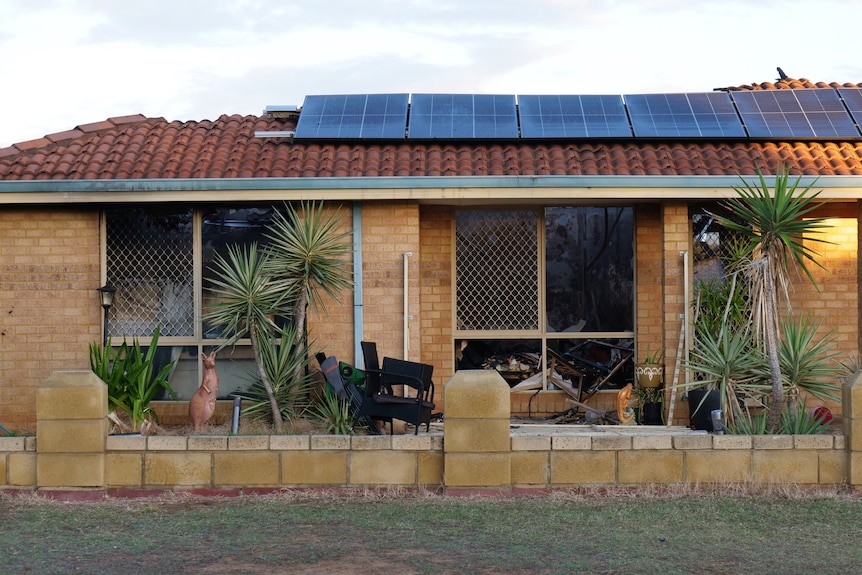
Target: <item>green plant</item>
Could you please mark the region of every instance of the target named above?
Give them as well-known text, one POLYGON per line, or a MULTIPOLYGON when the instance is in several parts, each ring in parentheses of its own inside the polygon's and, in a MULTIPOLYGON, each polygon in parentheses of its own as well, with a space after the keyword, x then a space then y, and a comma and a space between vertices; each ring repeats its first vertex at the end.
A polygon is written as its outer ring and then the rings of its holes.
MULTIPOLYGON (((805 409, 804 401, 801 401, 799 409, 792 411, 787 409, 782 415, 779 427, 774 433, 780 434, 807 435, 828 433, 829 423, 825 421, 826 415, 813 413, 805 409)), ((768 426, 768 412, 760 411, 753 413, 747 411, 737 414, 736 418, 726 426, 728 434, 761 435, 773 433, 768 426)))
POLYGON ((318 402, 311 407, 311 414, 324 425, 327 433, 339 435, 350 435, 354 433, 355 419, 351 413, 349 402, 340 399, 326 386, 323 394, 318 402))
MULTIPOLYGON (((699 331, 696 324, 693 348, 687 366, 694 372, 696 379, 694 384, 705 389, 714 389, 719 391, 721 408, 728 422, 732 422, 739 409, 739 396, 743 394, 747 386, 755 385, 761 381, 761 373, 759 369, 763 361, 762 355, 752 341, 751 333, 747 330, 737 330, 721 329, 716 337, 702 325, 699 331)), ((689 406, 692 411, 701 408, 699 406, 689 406)))
POLYGON ((262 341, 270 339, 277 327, 272 318, 289 314, 289 308, 286 301, 288 290, 284 284, 276 281, 264 271, 267 257, 255 242, 246 246, 228 245, 228 260, 217 253, 214 258, 213 267, 214 274, 212 292, 218 301, 203 319, 222 329, 221 336, 227 340, 221 347, 232 344, 247 334, 251 341, 257 373, 266 394, 276 432, 282 432, 283 422, 280 409, 273 387, 263 363, 262 341))
POLYGON ((155 413, 148 405, 159 391, 164 389, 176 400, 176 396, 167 379, 173 368, 174 362, 167 363, 158 373, 154 374, 154 359, 161 330, 157 327, 145 354, 143 353, 138 340, 134 339, 130 347, 125 340, 115 352, 110 346, 101 346, 95 343, 90 345, 90 369, 107 384, 109 404, 113 411, 120 410, 128 414, 131 419, 133 432, 140 430, 143 423, 151 418, 155 420, 155 413))
POLYGON ((782 322, 782 337, 780 349, 780 364, 786 393, 794 410, 796 402, 800 401, 801 392, 805 392, 822 401, 841 401, 841 386, 833 382, 838 375, 838 369, 834 361, 840 354, 834 351, 834 332, 831 330, 822 337, 817 337, 821 322, 800 315, 794 321, 789 318, 782 322))
POLYGON ((739 197, 729 199, 724 204, 734 217, 714 216, 720 224, 747 239, 746 256, 750 258, 745 267, 751 290, 751 305, 753 329, 768 358, 771 387, 771 402, 769 414, 769 428, 776 431, 785 408, 784 382, 781 371, 779 344, 780 324, 779 301, 789 302, 790 266, 794 265, 804 272, 811 282, 815 283, 807 262, 822 267, 816 259, 817 253, 803 241, 829 243, 811 235, 827 227, 825 218, 810 217, 811 212, 821 205, 813 203, 819 193, 810 193, 811 185, 796 194, 801 178, 789 183, 789 172, 782 167, 777 174, 772 191, 759 169, 757 183, 748 183, 743 178, 743 185, 734 188, 739 197))
POLYGON ((306 355, 307 347, 298 345, 299 339, 305 337, 306 311, 308 305, 325 312, 324 295, 335 298, 340 290, 352 284, 345 266, 352 252, 352 245, 344 240, 351 232, 339 232, 340 212, 324 218, 322 202, 302 203, 302 218, 291 205, 285 204, 286 215, 277 211, 265 234, 271 243, 264 249, 256 244, 228 247, 228 259, 215 255, 213 269, 214 275, 212 293, 217 302, 204 318, 215 326, 222 328, 221 337, 227 340, 221 347, 232 344, 245 335, 250 338, 254 354, 257 374, 268 399, 271 416, 277 433, 283 430, 283 410, 291 411, 296 409, 291 402, 302 397, 304 363, 298 360, 293 362, 291 391, 279 396, 265 366, 265 355, 278 348, 279 354, 292 353, 306 355), (296 334, 290 340, 296 345, 279 347, 274 341, 279 336, 274 317, 290 318, 296 334), (279 405, 280 401, 288 401, 288 406, 279 405))
POLYGON ((651 387, 634 386, 634 393, 636 400, 640 406, 647 403, 662 403, 664 398, 664 389, 660 387, 651 387))
MULTIPOLYGON (((270 384, 283 421, 289 420, 302 414, 307 407, 306 400, 312 385, 312 380, 305 370, 309 363, 308 347, 297 336, 295 325, 290 324, 283 327, 277 339, 266 338, 260 341, 261 362, 270 384), (294 375, 298 368, 300 374, 298 378, 294 375)), ((243 414, 254 420, 272 420, 269 395, 259 375, 255 372, 249 378, 250 382, 245 389, 235 391, 234 395, 243 399, 246 405, 243 409, 243 414)))
POLYGON ((353 285, 348 262, 353 249, 350 239, 353 230, 339 231, 342 215, 340 209, 324 217, 324 202, 301 202, 301 215, 289 204, 285 204, 285 213, 276 212, 267 234, 270 241, 267 253, 268 257, 262 269, 272 277, 283 281, 289 290, 288 298, 292 303, 292 315, 298 334, 305 334, 307 307, 326 313, 324 294, 337 302, 339 292, 353 285))
POLYGON ((663 358, 663 350, 658 350, 654 352, 650 352, 650 348, 648 345, 646 354, 643 363, 650 365, 660 365, 663 358))

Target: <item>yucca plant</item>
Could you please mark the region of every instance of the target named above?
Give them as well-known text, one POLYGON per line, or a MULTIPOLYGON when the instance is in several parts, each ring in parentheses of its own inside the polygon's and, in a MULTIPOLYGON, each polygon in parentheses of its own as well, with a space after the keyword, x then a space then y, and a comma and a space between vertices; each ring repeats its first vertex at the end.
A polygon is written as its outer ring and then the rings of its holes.
POLYGON ((835 383, 838 371, 835 361, 840 354, 835 351, 834 331, 831 330, 821 337, 817 336, 822 323, 818 320, 813 320, 809 317, 800 315, 794 320, 788 318, 782 322, 782 338, 780 350, 780 363, 786 391, 792 401, 798 401, 803 391, 822 401, 841 401, 841 386, 835 383))
MULTIPOLYGON (((747 386, 757 385, 761 378, 758 369, 763 364, 763 356, 753 343, 750 332, 745 329, 721 329, 717 335, 713 335, 709 330, 704 329, 695 333, 695 344, 687 365, 696 375, 698 386, 719 391, 721 409, 727 421, 732 422, 739 410, 739 397, 744 395, 747 386)), ((691 411, 695 411, 701 406, 690 406, 691 411)))
MULTIPOLYGON (((799 409, 794 412, 786 411, 782 414, 777 434, 807 435, 827 433, 829 429, 829 424, 826 420, 826 414, 817 414, 806 409, 804 401, 802 401, 799 409)), ((748 435, 762 435, 774 433, 768 428, 768 412, 761 411, 756 413, 746 411, 738 413, 735 419, 728 424, 727 432, 731 434, 748 435)))
POLYGON ((246 246, 229 245, 227 260, 216 252, 213 263, 214 276, 211 280, 214 285, 211 291, 216 300, 211 310, 204 315, 204 319, 222 330, 220 336, 226 340, 218 349, 231 345, 246 335, 251 340, 257 373, 268 398, 271 416, 276 432, 281 433, 283 426, 283 418, 273 387, 263 361, 264 346, 268 346, 278 328, 273 317, 289 315, 290 311, 288 296, 289 290, 283 281, 278 281, 267 272, 267 256, 254 242, 246 246))
POLYGON ((300 215, 291 204, 285 204, 285 213, 276 212, 266 234, 270 241, 265 269, 271 276, 287 282, 291 291, 290 296, 294 311, 293 315, 298 333, 303 333, 305 328, 305 310, 309 307, 322 312, 326 311, 324 294, 337 300, 339 292, 352 286, 349 265, 349 257, 352 253, 352 244, 349 240, 353 230, 339 231, 342 215, 340 210, 325 216, 323 202, 302 202, 300 215))
POLYGON ((324 388, 324 392, 320 399, 311 409, 311 414, 323 424, 327 433, 339 435, 350 435, 354 433, 355 419, 351 411, 349 402, 340 399, 327 387, 324 388))
POLYGON ((337 300, 339 292, 353 285, 348 262, 353 249, 349 239, 353 230, 339 231, 342 215, 340 210, 325 216, 323 202, 302 202, 300 215, 291 204, 285 204, 285 213, 276 212, 266 234, 270 242, 267 249, 268 256, 264 270, 269 276, 280 280, 289 290, 288 298, 291 304, 291 314, 298 334, 305 334, 307 308, 326 313, 325 295, 337 300))
MULTIPOLYGON (((286 324, 281 330, 278 338, 264 338, 260 343, 261 361, 271 387, 283 421, 289 420, 302 415, 308 406, 306 401, 312 386, 312 377, 306 373, 310 355, 301 338, 297 337, 295 326, 286 324), (295 375, 297 367, 301 375, 298 379, 295 375)), ((257 371, 249 376, 249 384, 243 389, 233 393, 244 400, 243 414, 255 420, 272 420, 271 406, 268 393, 257 371)))
POLYGON ((769 417, 769 429, 777 430, 785 407, 784 380, 781 373, 779 339, 780 335, 780 321, 779 304, 783 301, 789 306, 790 273, 792 266, 801 269, 811 282, 815 283, 807 264, 812 263, 822 268, 816 258, 817 253, 802 241, 829 242, 812 236, 828 227, 824 218, 811 218, 809 214, 823 204, 814 202, 819 193, 811 193, 811 185, 799 191, 800 179, 790 183, 788 170, 781 168, 776 175, 775 182, 771 190, 759 169, 757 183, 747 183, 743 177, 743 185, 734 187, 738 197, 727 200, 724 204, 734 217, 714 216, 718 222, 747 240, 747 275, 751 288, 752 319, 755 335, 761 341, 768 358, 771 384, 771 398, 769 417))

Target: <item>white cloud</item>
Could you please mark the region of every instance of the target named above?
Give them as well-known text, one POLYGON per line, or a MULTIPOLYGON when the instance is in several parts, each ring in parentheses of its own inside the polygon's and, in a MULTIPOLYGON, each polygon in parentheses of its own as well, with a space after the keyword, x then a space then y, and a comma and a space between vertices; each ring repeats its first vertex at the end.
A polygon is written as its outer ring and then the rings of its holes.
POLYGON ((111 0, 0 0, 0 85, 4 86, 0 115, 0 147, 114 116, 138 113, 182 120, 211 119, 223 113, 258 114, 267 104, 300 104, 306 94, 384 92, 611 93, 706 91, 719 87, 775 80, 777 65, 793 76, 825 81, 862 82, 862 67, 853 60, 862 4, 851 0, 822 0, 816 4, 800 0, 559 0, 321 0, 309 1, 155 0, 128 3, 111 0))

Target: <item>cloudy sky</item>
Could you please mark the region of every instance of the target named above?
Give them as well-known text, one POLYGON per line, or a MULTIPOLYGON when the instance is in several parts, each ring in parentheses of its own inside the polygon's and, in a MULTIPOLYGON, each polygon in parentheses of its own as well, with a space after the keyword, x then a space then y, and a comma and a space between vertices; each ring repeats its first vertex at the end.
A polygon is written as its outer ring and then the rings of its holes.
POLYGON ((175 120, 211 120, 222 114, 259 114, 268 105, 301 104, 306 94, 411 92, 526 94, 623 94, 710 91, 714 88, 776 80, 778 65, 790 76, 818 81, 862 82, 858 43, 862 2, 855 0, 302 0, 0 0, 0 147, 115 116, 138 114, 175 120))

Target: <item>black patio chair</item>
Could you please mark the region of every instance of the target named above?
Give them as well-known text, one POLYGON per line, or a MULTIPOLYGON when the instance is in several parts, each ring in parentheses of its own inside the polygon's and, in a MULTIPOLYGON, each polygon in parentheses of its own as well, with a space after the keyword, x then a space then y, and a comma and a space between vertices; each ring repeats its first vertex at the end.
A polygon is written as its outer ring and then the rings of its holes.
POLYGON ((390 423, 390 434, 392 434, 392 419, 400 420, 414 425, 416 435, 422 423, 426 424, 426 431, 430 431, 430 419, 435 406, 433 402, 434 392, 434 384, 432 378, 433 366, 426 364, 385 357, 382 369, 376 368, 379 364, 375 342, 361 342, 365 363, 365 393, 360 410, 361 414, 390 423), (395 395, 395 386, 405 386, 405 395, 395 395), (408 388, 415 391, 415 396, 407 395, 408 388))
POLYGON ((364 394, 355 383, 345 380, 342 376, 339 363, 335 356, 326 357, 323 353, 316 355, 326 381, 338 398, 349 403, 350 413, 360 425, 367 427, 370 433, 376 435, 382 434, 380 430, 370 417, 361 413, 361 406, 364 400, 364 394))

